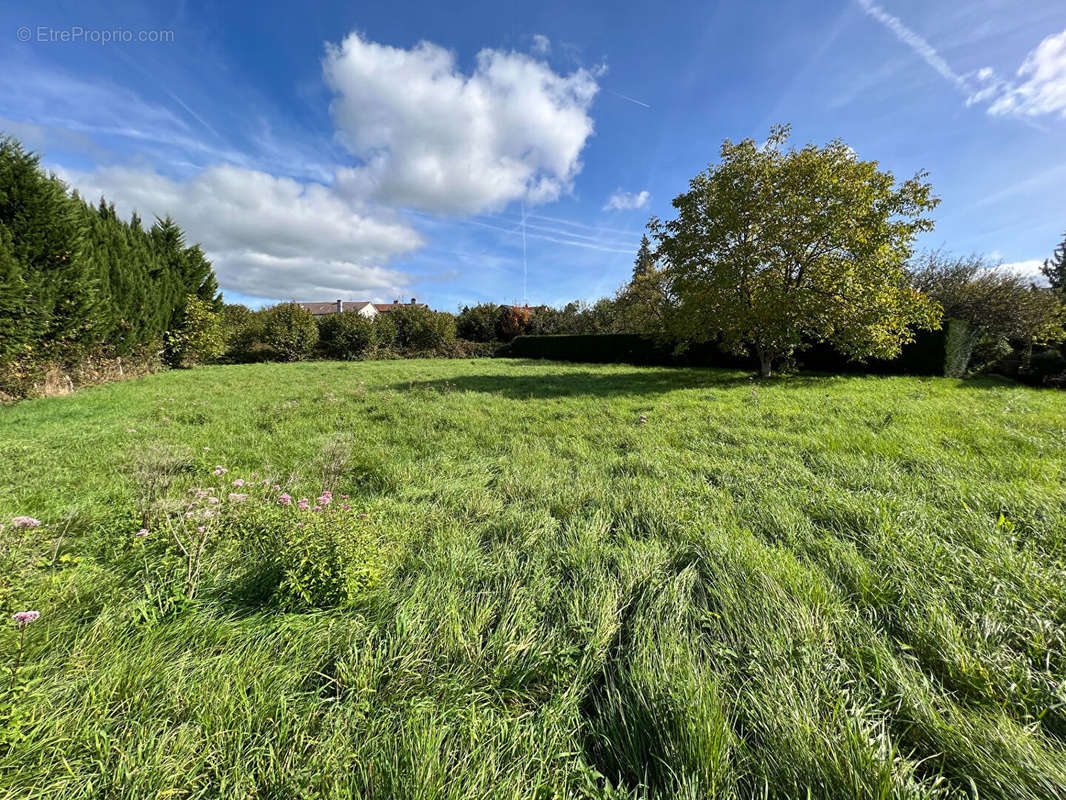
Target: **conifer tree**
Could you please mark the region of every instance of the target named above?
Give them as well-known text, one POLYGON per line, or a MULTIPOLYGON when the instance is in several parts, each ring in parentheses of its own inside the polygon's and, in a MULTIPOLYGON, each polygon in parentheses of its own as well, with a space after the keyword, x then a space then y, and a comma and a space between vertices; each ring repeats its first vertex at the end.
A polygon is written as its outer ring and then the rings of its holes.
POLYGON ((634 280, 647 276, 653 273, 655 269, 655 259, 651 251, 649 238, 646 234, 642 236, 639 250, 634 264, 633 275, 634 280))
POLYGON ((1061 293, 1066 293, 1066 235, 1064 235, 1063 241, 1057 246, 1052 257, 1044 261, 1041 272, 1047 279, 1054 290, 1061 293))

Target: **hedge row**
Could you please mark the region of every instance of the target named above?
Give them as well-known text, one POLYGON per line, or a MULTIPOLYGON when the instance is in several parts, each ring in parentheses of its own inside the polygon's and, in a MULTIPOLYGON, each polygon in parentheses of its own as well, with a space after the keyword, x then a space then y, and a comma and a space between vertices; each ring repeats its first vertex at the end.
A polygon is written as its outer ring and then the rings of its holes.
MULTIPOLYGON (((497 355, 509 357, 597 363, 625 363, 641 365, 753 368, 757 366, 754 358, 738 356, 725 352, 714 342, 682 346, 677 342, 636 334, 588 334, 583 335, 519 336, 498 351, 497 355)), ((945 331, 919 332, 914 342, 905 345, 899 357, 889 360, 872 359, 863 363, 851 361, 827 346, 816 345, 796 356, 797 366, 810 371, 882 374, 943 375, 945 360, 945 331)))

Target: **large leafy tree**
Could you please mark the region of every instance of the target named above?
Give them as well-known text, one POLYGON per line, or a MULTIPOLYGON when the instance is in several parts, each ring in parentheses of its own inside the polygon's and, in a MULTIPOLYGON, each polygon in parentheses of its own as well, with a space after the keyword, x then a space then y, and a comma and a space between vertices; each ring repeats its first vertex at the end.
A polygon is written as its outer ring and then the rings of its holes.
POLYGON ((718 339, 735 352, 756 354, 762 375, 770 375, 777 364, 811 341, 827 341, 852 358, 893 357, 912 336, 912 327, 935 327, 940 310, 911 286, 904 269, 916 236, 934 226, 927 214, 938 204, 922 172, 901 183, 874 162, 861 160, 843 141, 788 150, 789 126, 776 126, 763 146, 750 139, 722 143, 721 160, 691 180, 689 190, 673 200, 678 218, 665 222, 653 219, 651 225, 671 310, 669 324, 675 331, 696 340, 718 339))
POLYGON ((1057 246, 1052 257, 1044 261, 1041 272, 1055 291, 1066 294, 1066 235, 1064 235, 1063 241, 1057 246))

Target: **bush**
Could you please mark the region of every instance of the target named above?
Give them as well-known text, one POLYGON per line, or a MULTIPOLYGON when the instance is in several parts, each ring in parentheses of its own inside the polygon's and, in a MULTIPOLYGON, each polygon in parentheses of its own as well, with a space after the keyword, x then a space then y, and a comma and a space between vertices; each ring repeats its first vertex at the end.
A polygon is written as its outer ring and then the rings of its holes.
POLYGON ((1062 386, 1064 377, 1066 377, 1066 355, 1061 349, 1049 348, 1033 354, 1028 368, 1019 374, 1019 379, 1031 384, 1040 385, 1062 386))
POLYGON ((313 315, 305 309, 294 303, 286 303, 271 308, 265 312, 263 341, 281 361, 295 361, 307 359, 311 355, 318 340, 318 330, 313 315))
POLYGON ((496 324, 500 308, 497 304, 489 303, 482 303, 474 306, 464 306, 457 317, 456 322, 456 334, 459 338, 474 342, 491 342, 496 340, 496 324))
POLYGON ((216 360, 222 356, 226 348, 226 334, 222 314, 213 310, 213 304, 189 294, 182 316, 182 323, 177 329, 166 334, 166 358, 168 365, 180 367, 189 367, 216 360))
POLYGON ((362 520, 334 520, 332 515, 321 513, 306 515, 303 527, 289 526, 284 530, 284 543, 280 550, 282 578, 280 589, 290 602, 318 608, 324 608, 350 603, 381 580, 398 559, 403 548, 396 536, 381 531, 373 525, 362 520))
POLYGON ((243 305, 231 304, 223 308, 223 324, 225 331, 226 346, 224 356, 227 360, 235 362, 247 362, 257 360, 265 348, 263 342, 265 335, 264 325, 265 319, 265 312, 252 311, 243 305))
POLYGON ((439 312, 420 306, 402 306, 388 312, 378 322, 383 325, 382 343, 392 347, 402 352, 422 352, 438 350, 456 338, 456 324, 455 317, 449 313, 439 312))
POLYGON ((367 357, 377 349, 379 329, 374 320, 366 317, 354 311, 345 311, 340 313, 326 315, 318 321, 319 345, 328 357, 343 360, 353 360, 367 357))
POLYGON ((526 332, 531 319, 531 311, 529 307, 513 306, 501 306, 498 311, 495 328, 496 338, 502 341, 507 342, 526 332))

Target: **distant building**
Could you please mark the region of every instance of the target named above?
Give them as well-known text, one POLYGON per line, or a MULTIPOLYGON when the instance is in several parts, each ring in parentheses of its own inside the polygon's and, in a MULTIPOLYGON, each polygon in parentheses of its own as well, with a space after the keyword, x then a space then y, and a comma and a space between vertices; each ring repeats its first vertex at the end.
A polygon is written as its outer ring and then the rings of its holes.
POLYGON ((426 304, 417 302, 417 298, 411 298, 410 303, 401 303, 398 299, 389 304, 376 304, 369 301, 343 301, 339 299, 333 302, 300 302, 296 304, 307 310, 315 317, 320 317, 345 311, 353 311, 365 317, 372 318, 381 313, 387 313, 399 308, 419 307, 426 308, 426 304))

